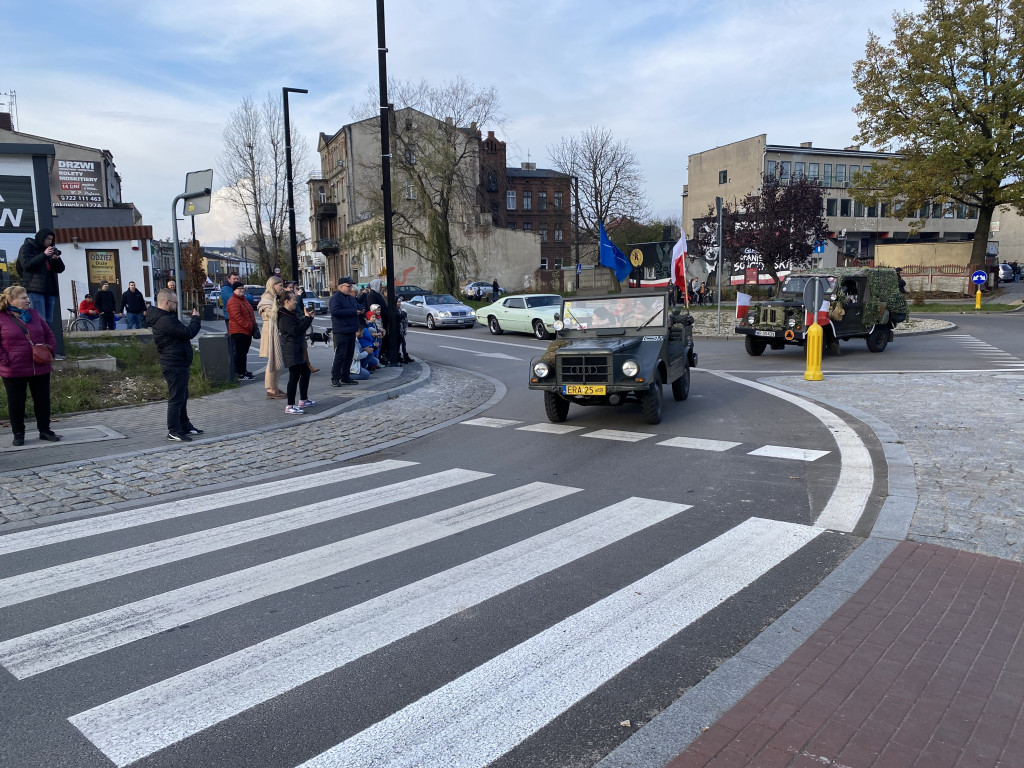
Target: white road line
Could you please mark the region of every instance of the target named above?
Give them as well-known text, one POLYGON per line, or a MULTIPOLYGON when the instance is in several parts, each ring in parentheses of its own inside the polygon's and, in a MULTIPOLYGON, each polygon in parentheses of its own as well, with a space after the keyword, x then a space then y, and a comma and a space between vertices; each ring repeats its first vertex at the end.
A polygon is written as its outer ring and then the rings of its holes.
POLYGON ((0 580, 0 607, 4 607, 230 547, 361 512, 373 508, 491 476, 492 474, 460 469, 454 469, 353 494, 340 498, 193 533, 128 549, 26 573, 0 580))
POLYGON ((35 675, 190 622, 354 568, 362 565, 578 492, 578 488, 536 482, 452 508, 327 545, 58 625, 0 643, 0 663, 19 679, 35 675))
POLYGON ((131 763, 402 638, 690 508, 686 505, 631 498, 477 559, 304 626, 69 718, 70 722, 120 767, 131 763))
POLYGON ((656 435, 648 433, 641 433, 606 429, 603 429, 583 434, 582 437, 617 441, 628 442, 638 442, 656 435))
POLYGON ((519 431, 527 431, 552 434, 566 434, 583 429, 583 427, 564 424, 546 423, 539 423, 516 428, 519 431))
POLYGON ((837 445, 840 456, 839 475, 832 494, 815 523, 818 527, 847 532, 853 531, 868 501, 873 484, 873 466, 869 452, 854 430, 837 415, 822 407, 793 394, 718 371, 707 371, 711 374, 766 393, 783 400, 810 413, 829 429, 837 445))
POLYGON ((722 452, 742 444, 738 442, 732 442, 686 437, 675 437, 661 442, 656 445, 708 451, 722 452))
POLYGON ((502 419, 485 417, 481 417, 464 421, 459 423, 466 425, 479 426, 493 428, 501 428, 522 423, 521 420, 502 419))
POLYGON ((789 447, 772 445, 766 445, 749 452, 748 455, 774 458, 789 459, 812 462, 824 456, 828 455, 831 451, 823 450, 815 450, 789 447))
POLYGON ((298 490, 308 489, 405 467, 415 466, 417 462, 387 460, 368 464, 352 465, 281 481, 280 480, 194 498, 159 504, 130 511, 24 531, 0 537, 0 555, 87 537, 161 521, 205 512, 224 507, 240 505, 276 496, 289 495, 298 490))
POLYGON ((381 766, 414 768, 483 767, 502 756, 615 676, 799 550, 822 531, 808 527, 753 518, 694 551, 535 636, 303 764, 303 768, 324 768, 338 766, 381 766))

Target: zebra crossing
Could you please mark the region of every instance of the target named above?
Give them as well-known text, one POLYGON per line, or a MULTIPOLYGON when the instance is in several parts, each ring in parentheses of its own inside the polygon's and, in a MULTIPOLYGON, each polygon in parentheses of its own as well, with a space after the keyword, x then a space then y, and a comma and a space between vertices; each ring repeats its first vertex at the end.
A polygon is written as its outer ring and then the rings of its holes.
MULTIPOLYGON (((147 654, 147 644, 174 642, 168 632, 253 607, 270 596, 292 601, 356 568, 424 555, 425 548, 477 535, 489 542, 494 526, 507 522, 515 540, 495 539, 494 546, 336 611, 317 612, 318 601, 311 600, 314 619, 214 657, 152 681, 152 670, 122 670, 129 680, 136 671, 142 683, 85 708, 71 703, 67 722, 115 766, 126 766, 151 756, 159 765, 162 751, 193 740, 200 744, 209 729, 231 727, 240 716, 456 617, 463 617, 534 583, 604 556, 611 549, 672 525, 686 532, 703 511, 678 502, 637 497, 591 500, 584 489, 539 481, 508 486, 494 474, 459 468, 430 471, 411 461, 384 460, 312 474, 296 481, 309 489, 330 487, 335 498, 220 525, 219 515, 259 499, 276 498, 286 505, 297 484, 273 484, 0 536, 0 566, 16 571, 33 551, 62 562, 0 578, 0 665, 22 686, 87 679, 110 653, 147 654), (136 599, 124 599, 133 577, 145 571, 175 567, 189 575, 197 561, 223 561, 229 552, 249 547, 272 553, 269 560, 136 599), (32 607, 32 601, 73 593, 78 603, 101 594, 105 609, 77 616, 74 605, 46 602, 45 626, 12 636, 3 612, 32 607), (331 526, 342 538, 278 557, 272 545, 293 532, 316 525, 331 526), (373 523, 385 506, 414 504, 414 516, 373 523), (464 489, 470 501, 448 507, 431 500, 450 488, 464 489), (127 531, 156 538, 145 544, 115 548, 127 531), (164 525, 176 520, 200 529, 174 537, 164 525), (75 559, 84 541, 112 551, 75 559), (351 487, 358 480, 374 482, 368 491, 351 487)), ((315 754, 295 754, 294 766, 485 766, 511 751, 648 654, 829 533, 808 525, 751 517, 702 538, 693 532, 674 545, 666 562, 653 562, 644 572, 422 696, 315 754)))
POLYGON ((972 353, 983 357, 986 363, 1000 368, 1024 370, 1024 361, 1014 355, 1010 354, 995 346, 979 339, 969 334, 943 334, 946 338, 950 339, 972 353))

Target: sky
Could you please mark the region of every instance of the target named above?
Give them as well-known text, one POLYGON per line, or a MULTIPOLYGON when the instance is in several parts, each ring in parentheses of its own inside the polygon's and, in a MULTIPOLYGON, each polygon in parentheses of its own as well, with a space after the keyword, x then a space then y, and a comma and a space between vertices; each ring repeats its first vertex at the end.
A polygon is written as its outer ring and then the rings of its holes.
MULTIPOLYGON (((888 41, 894 11, 920 11, 921 0, 861 0, 857 3, 813 0, 533 0, 489 2, 386 0, 387 67, 390 78, 439 83, 461 76, 476 86, 497 88, 504 120, 486 127, 506 142, 510 167, 528 160, 550 168, 548 148, 593 126, 603 126, 630 145, 641 165, 652 215, 680 218, 688 155, 764 133, 770 143, 792 145, 811 140, 818 147, 841 148, 852 143, 857 130, 851 74, 855 61, 863 56, 869 30, 888 41)), ((320 168, 315 150, 319 133, 332 134, 353 119, 353 109, 379 81, 375 0, 209 0, 200 3, 106 0, 0 0, 0 93, 17 92, 17 128, 24 133, 110 150, 122 181, 122 200, 134 203, 159 239, 171 236, 173 197, 183 192, 186 172, 217 167, 228 117, 246 95, 258 102, 285 86, 310 90, 288 98, 292 125, 310 145, 312 167, 320 168)), ((206 245, 232 245, 241 228, 233 211, 215 193, 211 213, 196 218, 197 238, 206 245)), ((295 198, 306 198, 304 179, 296 179, 295 198)), ((307 233, 310 224, 300 219, 296 229, 307 233)))

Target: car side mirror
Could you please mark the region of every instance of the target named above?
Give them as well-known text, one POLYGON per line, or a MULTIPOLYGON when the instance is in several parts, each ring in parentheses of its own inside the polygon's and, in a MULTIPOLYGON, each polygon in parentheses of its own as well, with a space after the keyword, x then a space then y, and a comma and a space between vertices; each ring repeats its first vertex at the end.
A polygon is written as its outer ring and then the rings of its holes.
POLYGON ((555 312, 557 313, 554 313, 553 319, 557 321, 557 320, 561 320, 561 316, 559 312, 555 312))

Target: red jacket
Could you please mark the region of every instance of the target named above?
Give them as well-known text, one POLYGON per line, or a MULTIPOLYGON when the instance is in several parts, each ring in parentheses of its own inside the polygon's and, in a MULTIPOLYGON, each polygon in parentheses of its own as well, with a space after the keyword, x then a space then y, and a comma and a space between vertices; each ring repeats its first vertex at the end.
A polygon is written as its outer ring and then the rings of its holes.
POLYGON ((0 378, 23 378, 50 373, 52 369, 50 363, 42 364, 34 363, 32 355, 32 343, 39 344, 44 343, 49 346, 52 352, 56 354, 56 343, 52 331, 35 310, 30 309, 30 322, 26 325, 31 342, 27 339, 19 317, 16 319, 14 314, 9 311, 0 312, 0 378))
POLYGON ((248 300, 232 295, 228 301, 226 309, 228 320, 228 334, 240 334, 253 335, 254 329, 256 323, 253 309, 248 300))
POLYGON ((98 311, 95 306, 94 302, 90 299, 84 299, 79 305, 78 311, 79 315, 84 315, 88 317, 98 317, 98 311))

